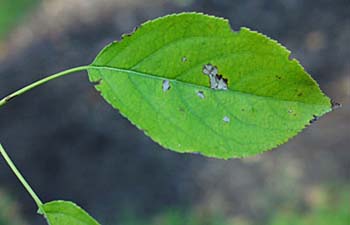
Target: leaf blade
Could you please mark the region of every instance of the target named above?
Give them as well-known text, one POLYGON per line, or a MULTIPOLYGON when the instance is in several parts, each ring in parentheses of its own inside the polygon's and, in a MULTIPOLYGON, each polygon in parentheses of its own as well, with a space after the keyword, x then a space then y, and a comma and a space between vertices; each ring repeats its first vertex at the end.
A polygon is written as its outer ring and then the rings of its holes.
POLYGON ((154 140, 167 148, 180 152, 199 152, 205 155, 219 158, 242 157, 256 154, 279 145, 302 130, 315 115, 318 117, 331 110, 330 99, 323 94, 314 80, 307 74, 296 60, 289 60, 290 52, 276 42, 256 32, 243 28, 238 32, 232 32, 227 20, 195 13, 182 13, 168 16, 146 23, 132 35, 124 38, 121 42, 116 42, 107 47, 98 55, 88 71, 91 81, 101 81, 96 87, 107 101, 154 140), (203 74, 203 66, 209 64, 217 66, 219 72, 228 82, 228 91, 214 90, 209 87, 209 78, 203 74), (170 82, 170 89, 165 91, 161 88, 164 81, 170 82))
POLYGON ((50 225, 73 225, 71 224, 78 225, 100 225, 100 224, 81 208, 74 203, 69 201, 55 200, 57 201, 53 201, 43 204, 42 209, 43 207, 45 217, 50 225))

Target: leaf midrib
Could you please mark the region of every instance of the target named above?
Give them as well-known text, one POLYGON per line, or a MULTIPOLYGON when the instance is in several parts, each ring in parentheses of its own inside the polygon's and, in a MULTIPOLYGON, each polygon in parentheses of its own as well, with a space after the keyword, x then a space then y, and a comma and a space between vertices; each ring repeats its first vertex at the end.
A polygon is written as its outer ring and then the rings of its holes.
POLYGON ((151 79, 155 79, 163 81, 164 80, 168 80, 172 82, 197 88, 203 88, 207 90, 208 91, 228 91, 235 94, 263 98, 271 98, 276 101, 287 102, 292 102, 305 105, 324 106, 323 104, 314 104, 308 103, 292 100, 281 99, 275 98, 272 96, 268 96, 258 95, 250 93, 239 91, 233 90, 229 88, 228 90, 213 90, 213 89, 209 87, 183 81, 175 79, 163 77, 148 73, 136 71, 134 70, 114 67, 102 66, 90 65, 86 68, 88 69, 105 70, 129 73, 139 76, 151 79))
MULTIPOLYGON (((258 128, 261 129, 267 129, 272 130, 281 131, 284 129, 277 129, 273 128, 261 127, 256 124, 252 124, 244 121, 240 119, 234 115, 230 113, 231 116, 241 123, 249 126, 253 126, 258 128)), ((236 140, 234 140, 235 143, 240 145, 242 146, 244 146, 253 145, 249 142, 243 143, 236 140)), ((114 87, 107 81, 109 80, 105 80, 107 85, 109 86, 114 93, 115 94, 117 95, 117 93, 114 89, 114 87)), ((171 121, 172 124, 180 129, 183 133, 187 133, 188 132, 177 125, 177 124, 171 121)), ((137 88, 132 80, 129 75, 127 75, 129 80, 136 89, 137 91, 137 88)), ((153 104, 152 104, 147 100, 146 102, 153 108, 155 108, 153 104)), ((217 132, 210 129, 216 135, 221 137, 222 136, 223 135, 218 135, 217 132)), ((101 77, 104 77, 100 70, 98 71, 101 77)), ((226 140, 231 139, 227 137, 222 137, 225 141, 226 140)), ((186 101, 182 98, 181 97, 182 102, 184 102, 186 101)), ((125 103, 121 103, 125 106, 127 105, 125 103)), ((188 104, 186 104, 186 106, 189 110, 188 104)), ((192 84, 183 82, 181 83, 188 84, 192 84)), ((214 97, 218 100, 216 96, 214 94, 214 97)), ((148 132, 145 131, 146 134, 149 135, 148 132)), ((164 118, 168 118, 167 117, 163 115, 164 118)), ((138 90, 139 93, 141 94, 142 93, 138 90)), ((159 112, 159 111, 155 109, 155 111, 159 112)), ((189 150, 187 150, 183 152, 187 152, 189 150)), ((159 139, 157 142, 160 143, 159 139)), ((122 102, 120 99, 118 100, 121 102, 122 102)), ((187 134, 190 136, 192 136, 188 134, 190 133, 187 134)), ((156 78, 159 79, 159 77, 156 78)), ((194 114, 193 111, 192 114, 194 114)), ((161 113, 160 113, 161 115, 163 114, 161 113)), ((197 118, 199 117, 197 116, 196 116, 197 118)))

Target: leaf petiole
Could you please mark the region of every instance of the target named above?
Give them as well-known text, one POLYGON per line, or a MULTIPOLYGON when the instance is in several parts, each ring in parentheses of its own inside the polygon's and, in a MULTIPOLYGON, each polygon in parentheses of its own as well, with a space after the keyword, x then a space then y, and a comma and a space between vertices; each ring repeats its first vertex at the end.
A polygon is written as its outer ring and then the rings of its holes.
MULTIPOLYGON (((34 88, 46 83, 57 78, 70 74, 88 69, 90 67, 88 66, 80 66, 78 67, 73 68, 54 74, 49 76, 35 82, 16 91, 0 100, 0 108, 10 101, 16 97, 21 95, 29 91, 34 88)), ((19 180, 30 195, 35 202, 39 209, 39 213, 45 213, 43 209, 43 203, 19 171, 1 144, 0 145, 0 152, 3 157, 8 165, 19 180)))
POLYGON ((83 71, 89 68, 89 66, 81 66, 73 68, 54 74, 49 76, 35 82, 16 91, 0 100, 0 107, 4 106, 8 102, 16 97, 21 95, 36 87, 40 86, 43 84, 47 83, 47 82, 66 75, 77 72, 83 71))
POLYGON ((0 152, 3 157, 8 165, 19 180, 30 195, 37 205, 39 209, 39 212, 43 213, 44 212, 42 208, 43 203, 42 202, 35 192, 33 190, 19 171, 1 144, 0 145, 0 152))

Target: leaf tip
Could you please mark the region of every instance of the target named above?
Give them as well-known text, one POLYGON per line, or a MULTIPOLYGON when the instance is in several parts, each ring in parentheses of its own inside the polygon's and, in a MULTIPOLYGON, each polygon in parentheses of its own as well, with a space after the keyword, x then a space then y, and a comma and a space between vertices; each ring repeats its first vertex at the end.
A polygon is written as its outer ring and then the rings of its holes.
POLYGON ((334 100, 331 99, 331 110, 334 110, 342 107, 342 104, 334 101, 334 100))

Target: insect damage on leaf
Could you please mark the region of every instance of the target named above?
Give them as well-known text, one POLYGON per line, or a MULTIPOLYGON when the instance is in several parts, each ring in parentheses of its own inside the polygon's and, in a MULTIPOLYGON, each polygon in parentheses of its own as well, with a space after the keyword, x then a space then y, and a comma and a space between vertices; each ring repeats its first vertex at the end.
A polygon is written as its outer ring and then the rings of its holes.
POLYGON ((162 88, 164 92, 169 90, 170 88, 170 81, 168 80, 164 80, 162 84, 162 88))
POLYGON ((219 90, 227 90, 227 79, 222 77, 222 75, 220 75, 219 76, 217 67, 210 64, 206 64, 203 68, 203 73, 208 76, 209 76, 210 80, 210 86, 212 89, 219 90))
POLYGON ((229 123, 230 122, 230 118, 227 116, 226 115, 223 119, 224 122, 229 123))
POLYGON ((98 79, 98 80, 91 82, 94 86, 100 85, 102 81, 102 79, 98 79))
POLYGON ((92 82, 102 79, 101 84, 95 87, 111 105, 154 140, 166 148, 179 152, 199 152, 204 155, 219 158, 245 157, 269 150, 285 142, 305 128, 309 121, 314 119, 313 115, 320 117, 340 105, 331 101, 319 88, 317 84, 295 59, 290 59, 290 52, 277 42, 255 31, 245 28, 233 33, 228 20, 198 13, 181 13, 167 16, 146 22, 134 34, 104 48, 91 65, 89 76, 92 82))
POLYGON ((197 95, 199 98, 204 99, 205 97, 203 91, 197 91, 197 95))
POLYGON ((332 110, 334 110, 338 108, 341 108, 342 106, 342 104, 338 103, 333 100, 331 100, 331 104, 332 110))

